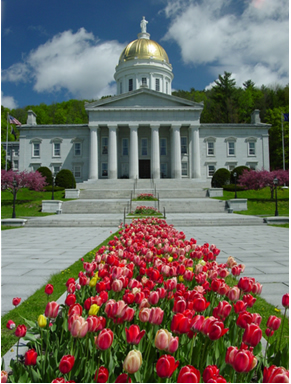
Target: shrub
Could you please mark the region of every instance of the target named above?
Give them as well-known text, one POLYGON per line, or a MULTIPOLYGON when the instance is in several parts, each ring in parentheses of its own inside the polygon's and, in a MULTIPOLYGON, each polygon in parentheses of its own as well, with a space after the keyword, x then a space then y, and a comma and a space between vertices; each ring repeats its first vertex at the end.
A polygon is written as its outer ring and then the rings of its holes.
MULTIPOLYGON (((227 185, 223 185, 223 189, 226 191, 233 192, 235 192, 235 184, 229 184, 227 185)), ((237 184, 236 186, 236 190, 239 191, 245 191, 245 188, 237 184)))
POLYGON ((56 177, 55 184, 57 186, 62 187, 66 189, 75 188, 76 186, 76 182, 73 174, 70 170, 66 169, 62 169, 57 175, 56 177))
POLYGON ((231 171, 230 178, 230 182, 231 184, 235 184, 235 179, 233 175, 235 171, 237 174, 236 180, 238 184, 238 180, 240 176, 241 176, 244 170, 250 170, 250 168, 246 166, 239 166, 235 168, 231 171))
POLYGON ((41 167, 37 169, 38 172, 44 177, 45 177, 46 182, 48 185, 52 185, 52 174, 51 170, 47 167, 41 167))
MULTIPOLYGON (((60 191, 64 191, 65 188, 56 186, 54 186, 54 192, 60 191)), ((43 189, 47 192, 52 192, 52 185, 48 185, 50 186, 47 186, 43 189)))
POLYGON ((225 185, 229 184, 230 180, 230 171, 224 168, 219 168, 214 174, 212 178, 211 185, 212 187, 217 188, 222 188, 224 184, 225 185))

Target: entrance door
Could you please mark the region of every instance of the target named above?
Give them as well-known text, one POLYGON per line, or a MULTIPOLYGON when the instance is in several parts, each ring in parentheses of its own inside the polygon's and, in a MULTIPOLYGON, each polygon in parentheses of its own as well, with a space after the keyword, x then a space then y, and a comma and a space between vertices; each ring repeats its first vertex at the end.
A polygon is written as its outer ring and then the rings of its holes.
POLYGON ((141 179, 150 178, 150 160, 139 160, 139 178, 141 179))

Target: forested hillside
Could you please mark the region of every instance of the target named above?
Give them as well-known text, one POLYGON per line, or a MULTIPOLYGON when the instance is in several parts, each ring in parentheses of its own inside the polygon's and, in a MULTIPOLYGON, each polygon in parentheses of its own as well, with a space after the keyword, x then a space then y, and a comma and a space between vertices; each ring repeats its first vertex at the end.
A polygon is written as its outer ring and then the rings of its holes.
MULTIPOLYGON (((258 88, 251 80, 246 81, 242 87, 237 87, 234 79, 231 78, 231 73, 224 72, 215 83, 215 85, 209 90, 198 91, 192 88, 188 91, 180 90, 173 92, 173 95, 197 102, 204 102, 204 108, 201 117, 201 123, 250 123, 251 114, 254 109, 260 109, 261 121, 273 125, 269 132, 270 136, 270 160, 272 169, 282 168, 282 123, 281 121, 282 113, 289 113, 289 84, 284 87, 279 86, 258 88)), ((72 99, 61 103, 33 105, 15 109, 11 111, 1 106, 1 138, 2 142, 6 140, 6 131, 7 123, 6 121, 7 111, 14 117, 24 124, 26 123, 27 115, 27 111, 31 109, 37 114, 37 124, 77 124, 88 123, 88 117, 83 104, 89 100, 76 100, 72 99)), ((286 168, 289 169, 289 122, 283 122, 284 132, 286 168)), ((9 141, 15 140, 14 136, 9 131, 9 141)))

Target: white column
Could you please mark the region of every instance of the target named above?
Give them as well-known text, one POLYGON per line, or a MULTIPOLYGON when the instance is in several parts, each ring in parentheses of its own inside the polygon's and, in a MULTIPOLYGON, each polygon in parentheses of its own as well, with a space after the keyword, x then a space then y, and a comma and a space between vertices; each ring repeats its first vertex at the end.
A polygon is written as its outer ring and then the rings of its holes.
POLYGON ((138 125, 130 125, 129 127, 130 131, 130 135, 129 154, 129 177, 130 179, 134 179, 139 177, 139 171, 138 150, 138 125))
POLYGON ((181 178, 181 143, 180 130, 180 126, 172 125, 172 178, 181 178))
POLYGON ((96 126, 94 127, 89 127, 90 131, 90 150, 89 169, 89 179, 98 179, 98 129, 100 129, 96 126))
POLYGON ((109 142, 108 147, 109 145, 108 152, 108 178, 111 179, 117 179, 117 127, 116 125, 114 126, 108 126, 109 132, 109 142))
POLYGON ((198 126, 190 125, 191 146, 191 170, 192 168, 191 174, 192 172, 191 177, 194 178, 200 178, 201 176, 200 161, 200 156, 199 135, 199 128, 198 126))
POLYGON ((160 153, 159 132, 159 125, 151 125, 151 177, 155 179, 159 179, 160 177, 160 153))

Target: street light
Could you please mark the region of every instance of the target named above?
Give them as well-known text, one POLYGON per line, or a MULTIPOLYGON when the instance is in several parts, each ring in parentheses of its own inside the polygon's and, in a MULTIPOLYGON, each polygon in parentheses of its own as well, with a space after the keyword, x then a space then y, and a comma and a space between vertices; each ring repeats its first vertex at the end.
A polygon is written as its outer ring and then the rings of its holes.
POLYGON ((235 198, 237 198, 237 173, 235 172, 234 171, 233 175, 235 179, 235 198))
POLYGON ((273 183, 275 186, 275 193, 276 205, 275 212, 275 216, 278 216, 278 210, 277 195, 277 190, 278 180, 276 176, 273 181, 273 183))
POLYGON ((17 187, 18 185, 16 179, 14 178, 12 183, 13 187, 13 207, 12 218, 16 218, 15 209, 16 195, 17 191, 17 187))
POLYGON ((52 178, 52 196, 51 200, 54 200, 54 188, 55 180, 55 176, 53 173, 52 178))

